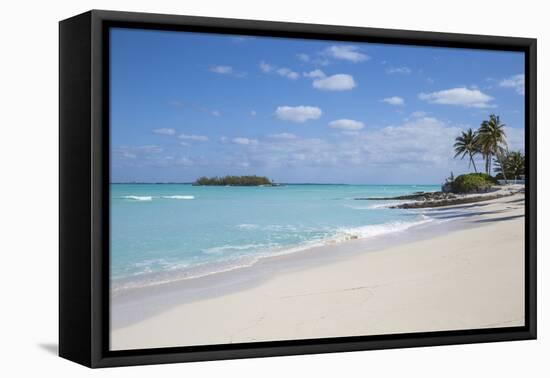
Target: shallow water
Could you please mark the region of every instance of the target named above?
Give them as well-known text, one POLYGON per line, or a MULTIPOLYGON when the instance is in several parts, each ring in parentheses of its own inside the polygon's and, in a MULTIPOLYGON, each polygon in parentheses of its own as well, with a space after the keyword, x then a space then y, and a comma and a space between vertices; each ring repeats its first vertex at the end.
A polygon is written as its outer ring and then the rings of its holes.
POLYGON ((198 277, 254 264, 261 258, 296 252, 310 247, 359 238, 366 239, 376 236, 402 232, 413 226, 433 221, 425 212, 414 210, 390 209, 385 207, 393 201, 353 200, 358 197, 389 197, 421 191, 436 191, 440 186, 428 185, 290 185, 278 187, 199 187, 186 184, 111 184, 111 276, 114 288, 119 283, 133 281, 149 281, 161 273, 174 272, 178 279, 198 277))

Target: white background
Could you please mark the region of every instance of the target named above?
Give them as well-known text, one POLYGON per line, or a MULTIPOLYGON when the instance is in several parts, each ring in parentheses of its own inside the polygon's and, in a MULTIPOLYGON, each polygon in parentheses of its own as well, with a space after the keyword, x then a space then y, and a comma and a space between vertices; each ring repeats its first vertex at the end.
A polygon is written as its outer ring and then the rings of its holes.
POLYGON ((545 1, 416 0, 366 1, 231 0, 129 1, 20 1, 3 2, 0 38, 0 168, 0 220, 0 375, 5 377, 60 376, 80 377, 86 376, 127 377, 164 376, 211 377, 377 376, 436 377, 549 376, 550 327, 543 317, 548 314, 548 303, 543 297, 549 290, 548 239, 544 233, 548 228, 548 193, 550 186, 547 174, 550 150, 543 148, 550 139, 547 128, 548 114, 545 107, 548 103, 549 76, 546 69, 549 65, 550 42, 549 11, 544 8, 545 1), (348 25, 420 30, 534 37, 538 38, 538 69, 539 197, 539 340, 533 341, 407 349, 184 364, 91 370, 56 357, 57 339, 58 155, 58 21, 94 8, 104 9, 348 25))

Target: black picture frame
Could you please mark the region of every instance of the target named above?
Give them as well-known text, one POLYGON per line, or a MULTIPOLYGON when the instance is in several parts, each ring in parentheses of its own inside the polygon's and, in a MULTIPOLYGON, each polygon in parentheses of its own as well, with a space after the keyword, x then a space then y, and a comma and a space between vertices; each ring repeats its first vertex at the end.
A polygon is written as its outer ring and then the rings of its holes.
POLYGON ((59 356, 90 367, 102 367, 319 353, 532 339, 536 338, 536 125, 536 39, 351 27, 153 14, 93 10, 60 22, 59 81, 59 155, 59 205, 59 356), (513 51, 525 52, 525 91, 526 163, 528 181, 526 185, 525 260, 525 327, 501 328, 302 340, 114 351, 109 350, 109 78, 109 48, 108 29, 114 26, 134 28, 330 40, 513 51))

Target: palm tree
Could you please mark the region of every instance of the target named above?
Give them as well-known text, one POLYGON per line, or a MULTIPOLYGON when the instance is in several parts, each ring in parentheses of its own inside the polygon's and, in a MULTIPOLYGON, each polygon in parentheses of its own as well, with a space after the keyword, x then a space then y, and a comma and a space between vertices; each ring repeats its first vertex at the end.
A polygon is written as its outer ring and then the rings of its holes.
MULTIPOLYGON (((502 156, 507 150, 506 134, 504 130, 505 124, 500 122, 499 116, 492 114, 488 120, 483 121, 478 131, 478 146, 486 161, 485 169, 487 174, 490 174, 491 168, 491 160, 492 156, 495 156, 499 162, 501 167, 504 167, 502 156)), ((504 180, 506 180, 506 176, 503 171, 504 180)))
POLYGON ((459 156, 462 160, 467 154, 469 157, 469 162, 468 169, 472 164, 474 169, 475 173, 477 173, 477 169, 473 157, 479 152, 478 143, 478 135, 470 128, 466 131, 462 131, 460 135, 455 138, 454 151, 455 149, 455 158, 459 156))
POLYGON ((508 166, 508 171, 514 178, 515 181, 518 177, 525 174, 525 156, 521 154, 518 150, 517 152, 511 152, 508 156, 507 162, 508 166))
POLYGON ((525 169, 525 156, 518 151, 514 152, 509 152, 503 160, 503 167, 497 159, 495 162, 496 166, 494 172, 511 177, 513 177, 516 181, 518 176, 524 175, 525 169))

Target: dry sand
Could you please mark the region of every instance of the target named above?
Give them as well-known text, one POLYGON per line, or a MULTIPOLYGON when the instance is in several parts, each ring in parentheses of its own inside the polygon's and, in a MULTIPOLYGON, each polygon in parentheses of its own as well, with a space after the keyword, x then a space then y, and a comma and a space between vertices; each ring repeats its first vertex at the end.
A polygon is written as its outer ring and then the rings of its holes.
MULTIPOLYGON (((113 350, 296 339, 332 337, 517 326, 524 325, 524 209, 523 194, 485 202, 445 233, 434 231, 430 237, 368 252, 352 254, 345 258, 322 264, 302 264, 300 268, 280 272, 235 290, 168 306, 146 318, 111 329, 111 346, 113 350)), ((121 306, 118 311, 139 311, 140 306, 147 306, 147 297, 130 306, 121 306)), ((329 246, 334 254, 349 242, 329 246)), ((442 207, 443 213, 454 210, 442 207)))

